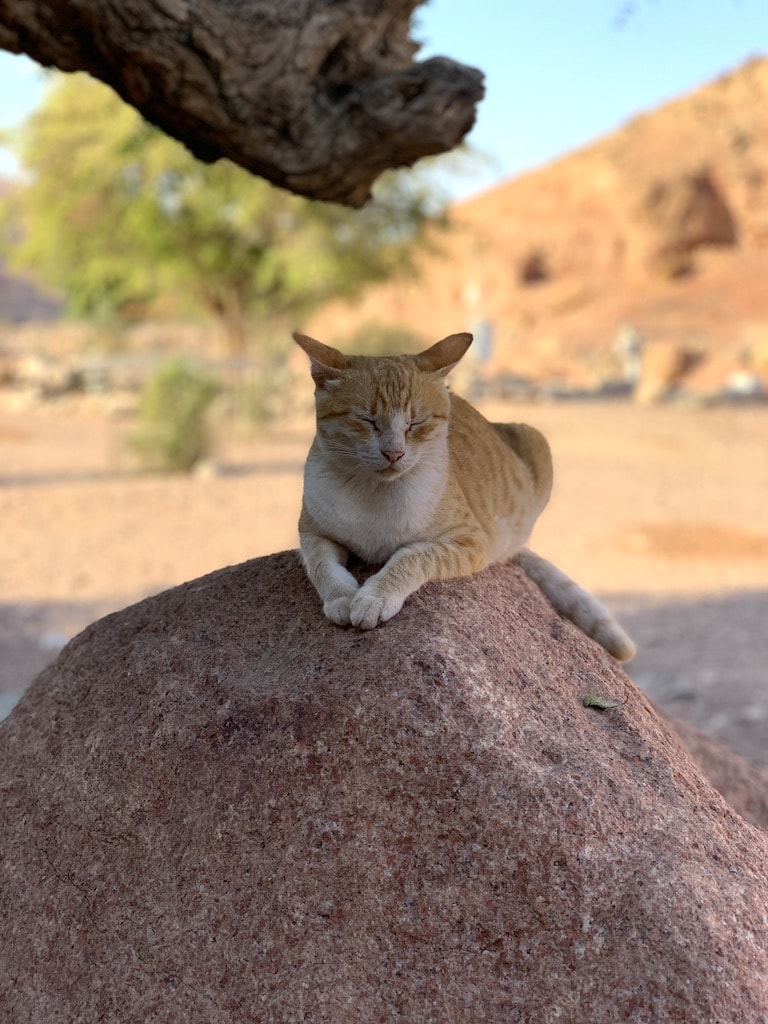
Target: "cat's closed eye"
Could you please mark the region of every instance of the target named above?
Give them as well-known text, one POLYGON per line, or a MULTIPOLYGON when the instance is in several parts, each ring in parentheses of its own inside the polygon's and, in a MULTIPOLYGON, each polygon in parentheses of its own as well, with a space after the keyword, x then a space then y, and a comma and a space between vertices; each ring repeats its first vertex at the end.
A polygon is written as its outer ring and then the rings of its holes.
POLYGON ((379 431, 375 419, 365 416, 361 414, 353 414, 352 415, 354 419, 371 427, 375 431, 379 431))

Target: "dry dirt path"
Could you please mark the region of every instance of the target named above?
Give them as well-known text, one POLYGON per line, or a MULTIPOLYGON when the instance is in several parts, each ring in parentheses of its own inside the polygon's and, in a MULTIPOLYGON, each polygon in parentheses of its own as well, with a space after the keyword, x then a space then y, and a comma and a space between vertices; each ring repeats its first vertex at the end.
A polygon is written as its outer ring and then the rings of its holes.
MULTIPOLYGON (((644 409, 622 404, 573 403, 485 407, 492 419, 523 419, 542 428, 552 442, 556 463, 556 492, 534 535, 533 546, 605 599, 620 615, 641 649, 628 671, 659 704, 760 762, 768 764, 768 408, 673 408, 644 409)), ((123 445, 127 427, 92 410, 79 408, 0 416, 0 712, 20 692, 68 639, 95 618, 153 593, 220 567, 295 545, 303 461, 311 434, 310 419, 250 441, 228 442, 219 453, 219 472, 186 478, 141 477, 129 471, 123 445)))

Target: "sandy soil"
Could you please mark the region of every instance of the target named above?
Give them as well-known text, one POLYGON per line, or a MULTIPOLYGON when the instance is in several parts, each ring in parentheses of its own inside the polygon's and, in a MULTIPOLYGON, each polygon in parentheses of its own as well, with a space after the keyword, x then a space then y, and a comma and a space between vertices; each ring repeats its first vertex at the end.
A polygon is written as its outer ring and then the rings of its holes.
MULTIPOLYGON (((640 650, 628 672, 662 707, 726 742, 756 762, 768 763, 768 408, 636 408, 623 404, 572 403, 484 408, 493 419, 523 419, 542 428, 552 442, 556 463, 556 493, 536 530, 532 546, 604 598, 637 640, 640 650)), ((67 640, 94 619, 151 594, 225 565, 295 545, 303 461, 311 434, 311 421, 303 420, 288 433, 272 432, 248 441, 230 439, 222 445, 216 471, 185 478, 152 478, 131 473, 123 445, 128 426, 95 410, 81 407, 0 415, 0 521, 3 527, 0 572, 0 710, 7 708, 67 640)))

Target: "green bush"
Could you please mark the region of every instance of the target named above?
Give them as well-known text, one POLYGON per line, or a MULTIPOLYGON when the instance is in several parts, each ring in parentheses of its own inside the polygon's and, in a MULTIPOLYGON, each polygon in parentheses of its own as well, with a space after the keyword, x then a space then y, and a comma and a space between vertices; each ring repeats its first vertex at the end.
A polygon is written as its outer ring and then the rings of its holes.
POLYGON ((197 370, 184 359, 174 358, 161 366, 148 380, 142 393, 138 411, 138 430, 130 439, 130 445, 139 456, 146 468, 161 472, 188 472, 202 459, 209 455, 212 449, 212 440, 207 411, 219 391, 219 384, 214 378, 197 370))
POLYGON ((397 355, 410 352, 415 353, 433 343, 416 332, 406 327, 381 323, 377 321, 368 321, 359 327, 339 344, 343 351, 363 355, 397 355))

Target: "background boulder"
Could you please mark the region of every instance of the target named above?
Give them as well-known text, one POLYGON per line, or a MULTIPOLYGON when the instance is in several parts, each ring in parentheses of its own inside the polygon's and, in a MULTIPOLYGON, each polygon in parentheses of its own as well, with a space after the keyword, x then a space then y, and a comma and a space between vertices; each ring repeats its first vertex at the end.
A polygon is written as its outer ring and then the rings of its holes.
POLYGON ((4 838, 0 880, 0 1002, 8 1020, 158 1022, 421 1022, 614 1021, 768 1021, 768 841, 710 786, 669 727, 614 662, 556 613, 514 566, 496 566, 470 579, 425 587, 390 624, 367 634, 341 630, 327 623, 292 551, 219 571, 103 619, 81 633, 40 677, 0 730, 0 833, 4 838), (627 701, 609 712, 583 706, 586 694, 627 701))

